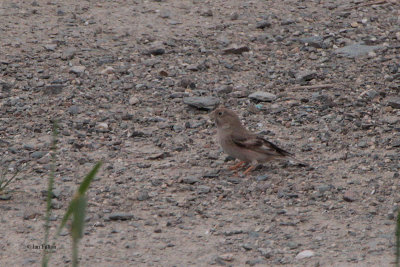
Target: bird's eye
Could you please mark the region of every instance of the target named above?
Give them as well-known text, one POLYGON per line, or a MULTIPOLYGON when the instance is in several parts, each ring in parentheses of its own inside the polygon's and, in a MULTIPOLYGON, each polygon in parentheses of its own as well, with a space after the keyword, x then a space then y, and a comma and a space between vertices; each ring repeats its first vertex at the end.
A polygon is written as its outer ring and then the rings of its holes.
POLYGON ((217 113, 219 114, 217 115, 222 116, 223 113, 221 111, 217 113))

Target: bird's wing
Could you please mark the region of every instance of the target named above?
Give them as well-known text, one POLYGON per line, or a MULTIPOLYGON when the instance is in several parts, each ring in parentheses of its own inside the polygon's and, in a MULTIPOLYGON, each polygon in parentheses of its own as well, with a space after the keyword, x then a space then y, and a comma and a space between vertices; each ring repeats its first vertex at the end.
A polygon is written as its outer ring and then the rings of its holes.
POLYGON ((259 136, 255 135, 232 134, 232 141, 237 145, 244 148, 258 152, 271 155, 274 156, 292 156, 292 154, 280 148, 274 144, 259 136))

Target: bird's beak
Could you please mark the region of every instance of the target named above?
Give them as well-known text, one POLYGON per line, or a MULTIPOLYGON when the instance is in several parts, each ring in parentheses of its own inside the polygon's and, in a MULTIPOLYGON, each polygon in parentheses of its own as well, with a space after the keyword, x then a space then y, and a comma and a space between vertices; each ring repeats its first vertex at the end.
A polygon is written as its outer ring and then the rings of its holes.
POLYGON ((208 123, 212 125, 215 123, 216 119, 215 110, 209 114, 209 118, 208 123))
POLYGON ((210 119, 214 121, 215 121, 215 110, 209 114, 210 119))

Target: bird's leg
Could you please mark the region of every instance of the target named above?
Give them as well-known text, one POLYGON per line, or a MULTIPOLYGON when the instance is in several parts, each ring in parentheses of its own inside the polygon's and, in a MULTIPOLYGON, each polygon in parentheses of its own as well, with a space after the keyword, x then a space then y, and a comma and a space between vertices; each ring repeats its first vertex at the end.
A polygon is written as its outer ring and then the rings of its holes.
POLYGON ((229 167, 230 170, 235 170, 239 168, 244 164, 247 162, 244 161, 240 161, 240 162, 236 164, 233 166, 229 167))
POLYGON ((257 167, 253 166, 255 165, 251 165, 248 169, 243 172, 243 173, 245 176, 257 167))

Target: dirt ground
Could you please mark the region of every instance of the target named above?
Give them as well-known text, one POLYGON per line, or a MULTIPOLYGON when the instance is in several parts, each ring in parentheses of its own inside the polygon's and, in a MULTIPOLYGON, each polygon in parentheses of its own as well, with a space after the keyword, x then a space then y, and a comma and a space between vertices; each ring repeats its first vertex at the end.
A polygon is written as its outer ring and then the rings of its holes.
MULTIPOLYGON (((400 98, 400 3, 395 0, 380 1, 344 0, 281 1, 123 0, 106 1, 2 0, 0 4, 0 151, 2 167, 12 170, 26 166, 9 188, 14 191, 0 199, 0 266, 39 266, 41 261, 46 188, 51 165, 50 152, 52 120, 58 120, 60 127, 51 231, 53 235, 75 190, 87 172, 101 159, 105 163, 88 193, 87 225, 80 246, 80 266, 392 266, 394 259, 394 241, 395 219, 400 199, 400 98), (235 110, 249 129, 264 134, 266 138, 309 163, 310 167, 301 167, 286 161, 266 163, 245 178, 240 171, 238 177, 227 168, 235 163, 223 153, 215 139, 216 128, 207 115, 215 105, 212 101, 235 110), (274 94, 270 100, 253 99, 248 96, 258 91, 274 94), (187 102, 205 100, 205 109, 187 102)), ((71 243, 68 230, 56 240, 50 266, 71 266, 71 243)))

